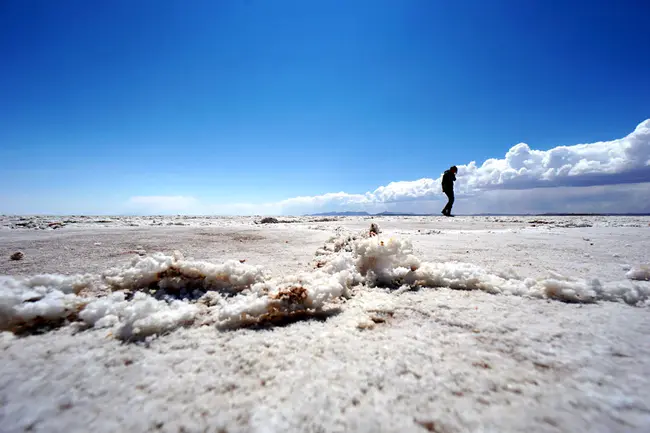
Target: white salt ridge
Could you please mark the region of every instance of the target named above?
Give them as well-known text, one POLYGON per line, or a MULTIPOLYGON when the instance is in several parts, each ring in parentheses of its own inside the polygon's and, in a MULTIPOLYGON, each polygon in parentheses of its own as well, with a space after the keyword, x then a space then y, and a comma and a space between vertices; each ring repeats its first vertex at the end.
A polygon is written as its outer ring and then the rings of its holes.
POLYGON ((403 278, 411 271, 415 270, 421 266, 420 260, 412 254, 412 243, 408 240, 402 240, 398 238, 391 238, 387 239, 379 238, 372 238, 359 241, 355 245, 355 254, 358 256, 356 266, 359 272, 366 277, 366 281, 371 285, 393 285, 395 280, 403 278))
MULTIPOLYGON (((111 269, 101 276, 40 276, 25 278, 0 277, 0 329, 7 329, 16 323, 27 322, 36 318, 60 319, 80 310, 79 318, 86 324, 99 328, 112 328, 117 337, 127 339, 168 332, 202 317, 208 323, 213 322, 220 326, 241 326, 258 321, 299 312, 319 312, 343 297, 349 297, 351 287, 362 285, 396 288, 423 287, 446 287, 465 290, 481 290, 489 293, 553 299, 569 302, 623 301, 631 305, 647 305, 650 298, 650 285, 644 281, 634 282, 628 280, 602 283, 598 280, 573 279, 555 275, 545 279, 521 278, 513 272, 493 273, 470 263, 423 263, 414 255, 411 242, 407 239, 345 234, 338 230, 339 235, 332 238, 317 254, 317 269, 299 274, 273 278, 262 268, 234 261, 218 264, 184 259, 178 252, 171 256, 158 253, 145 257, 136 257, 129 267, 111 269), (153 289, 179 298, 187 289, 209 291, 197 304, 176 299, 170 302, 156 299, 144 292, 153 289), (76 295, 85 286, 95 293, 109 288, 119 292, 97 299, 82 298, 76 295), (131 300, 124 291, 136 291, 131 300)), ((627 273, 628 279, 647 280, 650 274, 647 268, 638 268, 627 273)))
MULTIPOLYGON (((593 303, 601 300, 626 302, 631 305, 640 305, 650 299, 650 287, 625 281, 602 283, 597 279, 589 280, 568 278, 556 275, 546 279, 522 279, 513 273, 497 275, 469 263, 422 263, 413 255, 410 241, 393 238, 387 239, 376 237, 352 241, 353 236, 341 236, 331 240, 329 245, 318 251, 321 256, 329 254, 325 259, 326 265, 319 271, 292 278, 308 291, 307 302, 293 306, 294 310, 302 308, 323 308, 324 303, 315 304, 311 302, 314 293, 328 293, 322 299, 329 300, 334 299, 354 284, 365 283, 369 285, 397 287, 403 286, 448 287, 453 289, 480 290, 495 294, 504 294, 554 299, 569 302, 593 303), (351 244, 355 253, 347 252, 351 244), (327 273, 333 274, 328 280, 327 273)), ((258 295, 240 297, 235 304, 227 306, 220 311, 220 317, 223 322, 237 323, 241 319, 248 322, 254 317, 264 315, 273 304, 272 296, 258 295)), ((279 287, 266 287, 261 293, 277 293, 279 287)))
POLYGON ((636 305, 647 300, 650 296, 650 286, 636 285, 628 281, 622 281, 602 283, 597 279, 589 280, 569 278, 560 276, 537 280, 530 278, 523 279, 517 278, 509 278, 490 273, 475 265, 463 263, 424 263, 422 267, 411 274, 406 275, 405 281, 409 284, 413 284, 428 287, 448 287, 453 289, 472 290, 480 290, 495 294, 502 294, 554 299, 567 302, 592 303, 600 300, 613 301, 623 301, 631 305, 636 305))
POLYGON ((227 261, 222 264, 215 264, 210 262, 185 260, 180 252, 175 252, 172 256, 156 253, 146 257, 136 257, 129 268, 113 268, 103 274, 103 280, 114 290, 138 290, 155 283, 162 289, 182 289, 192 282, 204 289, 216 290, 225 289, 239 291, 248 288, 254 283, 261 282, 269 278, 269 274, 261 266, 254 266, 233 260, 227 261))
POLYGON ((133 299, 127 301, 124 292, 117 292, 106 297, 98 299, 88 304, 79 315, 80 319, 87 324, 99 328, 113 327, 116 336, 122 339, 140 338, 173 330, 180 326, 193 322, 199 310, 197 305, 177 300, 169 302, 157 300, 141 292, 134 293, 133 299))
POLYGON ((89 275, 64 276, 60 275, 46 275, 19 277, 0 276, 0 330, 27 324, 39 317, 51 321, 67 318, 81 309, 88 300, 77 295, 81 290, 91 285, 94 277, 89 275))
POLYGON ((650 265, 642 266, 633 268, 629 270, 626 274, 627 279, 642 281, 650 281, 650 265))
POLYGON ((266 283, 259 283, 253 286, 250 294, 243 294, 221 307, 214 313, 216 320, 220 326, 233 327, 244 325, 255 322, 266 317, 276 317, 298 312, 323 310, 329 302, 339 298, 349 296, 349 291, 355 279, 354 274, 348 270, 345 270, 331 274, 320 270, 313 272, 287 276, 279 280, 272 280, 266 283), (296 293, 295 297, 290 294, 296 293))
POLYGON ((356 259, 352 252, 352 243, 356 237, 351 235, 332 236, 327 244, 316 252, 322 267, 312 271, 276 278, 251 286, 251 290, 241 294, 231 302, 225 303, 217 311, 213 308, 211 313, 220 326, 233 327, 249 324, 269 316, 274 317, 304 311, 321 311, 333 300, 349 297, 351 288, 362 283, 364 279, 356 269, 356 259), (287 296, 292 291, 302 296, 298 297, 287 296))
POLYGON ((613 301, 623 301, 631 305, 635 305, 646 302, 650 297, 650 286, 623 281, 602 283, 597 279, 590 280, 569 278, 557 275, 544 279, 521 278, 516 275, 497 275, 475 265, 466 263, 422 263, 413 255, 410 241, 395 239, 384 240, 372 238, 357 243, 356 250, 359 255, 358 267, 363 272, 364 268, 368 267, 367 282, 376 285, 406 284, 410 286, 435 287, 448 287, 453 289, 474 290, 481 290, 494 294, 504 294, 534 297, 544 297, 569 302, 593 303, 600 300, 613 301))

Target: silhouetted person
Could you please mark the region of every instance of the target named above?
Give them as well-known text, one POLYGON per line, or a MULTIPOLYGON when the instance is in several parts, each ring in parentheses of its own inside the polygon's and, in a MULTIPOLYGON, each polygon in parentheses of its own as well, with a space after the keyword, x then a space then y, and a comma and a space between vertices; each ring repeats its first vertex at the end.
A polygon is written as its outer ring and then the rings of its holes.
POLYGON ((452 166, 449 170, 445 171, 442 178, 442 189, 448 198, 448 202, 442 211, 442 214, 446 216, 451 216, 451 212, 454 201, 454 181, 456 180, 457 166, 452 166))

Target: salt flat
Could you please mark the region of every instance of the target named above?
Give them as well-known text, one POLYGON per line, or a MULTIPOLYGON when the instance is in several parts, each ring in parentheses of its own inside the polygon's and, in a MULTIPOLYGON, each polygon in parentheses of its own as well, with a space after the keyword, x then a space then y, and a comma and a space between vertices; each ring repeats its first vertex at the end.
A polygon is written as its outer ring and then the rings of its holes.
POLYGON ((650 255, 650 217, 411 217, 287 218, 284 224, 255 224, 260 218, 160 217, 4 217, 0 219, 1 321, 7 331, 1 334, 0 424, 2 432, 117 431, 393 432, 402 431, 466 432, 644 432, 650 430, 650 282, 646 281, 650 255), (370 222, 378 222, 383 232, 377 237, 366 237, 370 222), (23 260, 11 261, 7 258, 18 249, 26 254, 23 260), (287 319, 267 320, 270 311, 287 319), (68 277, 36 277, 40 274, 60 274, 68 277))

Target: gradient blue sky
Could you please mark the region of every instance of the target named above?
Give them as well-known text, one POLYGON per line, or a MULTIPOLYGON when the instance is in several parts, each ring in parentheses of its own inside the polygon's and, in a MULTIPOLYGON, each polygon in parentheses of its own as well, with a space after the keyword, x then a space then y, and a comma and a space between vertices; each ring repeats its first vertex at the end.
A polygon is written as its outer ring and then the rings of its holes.
POLYGON ((257 213, 255 205, 332 192, 364 193, 391 182, 435 178, 450 165, 502 157, 514 145, 522 141, 537 149, 623 138, 650 115, 649 3, 644 1, 445 1, 423 0, 322 1, 250 0, 215 1, 115 0, 104 2, 85 1, 5 0, 0 3, 0 213, 64 213, 191 212, 199 208, 227 214, 228 205, 241 202, 257 213), (132 197, 170 197, 171 209, 147 208, 145 198, 135 210, 132 197))

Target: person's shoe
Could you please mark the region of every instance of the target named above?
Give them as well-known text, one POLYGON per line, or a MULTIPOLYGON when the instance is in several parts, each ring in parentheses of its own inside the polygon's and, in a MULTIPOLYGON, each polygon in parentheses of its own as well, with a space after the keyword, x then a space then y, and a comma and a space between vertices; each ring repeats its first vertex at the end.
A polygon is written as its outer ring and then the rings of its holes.
POLYGON ((444 214, 442 215, 447 216, 447 214, 444 209, 443 211, 442 209, 441 214, 444 214))

